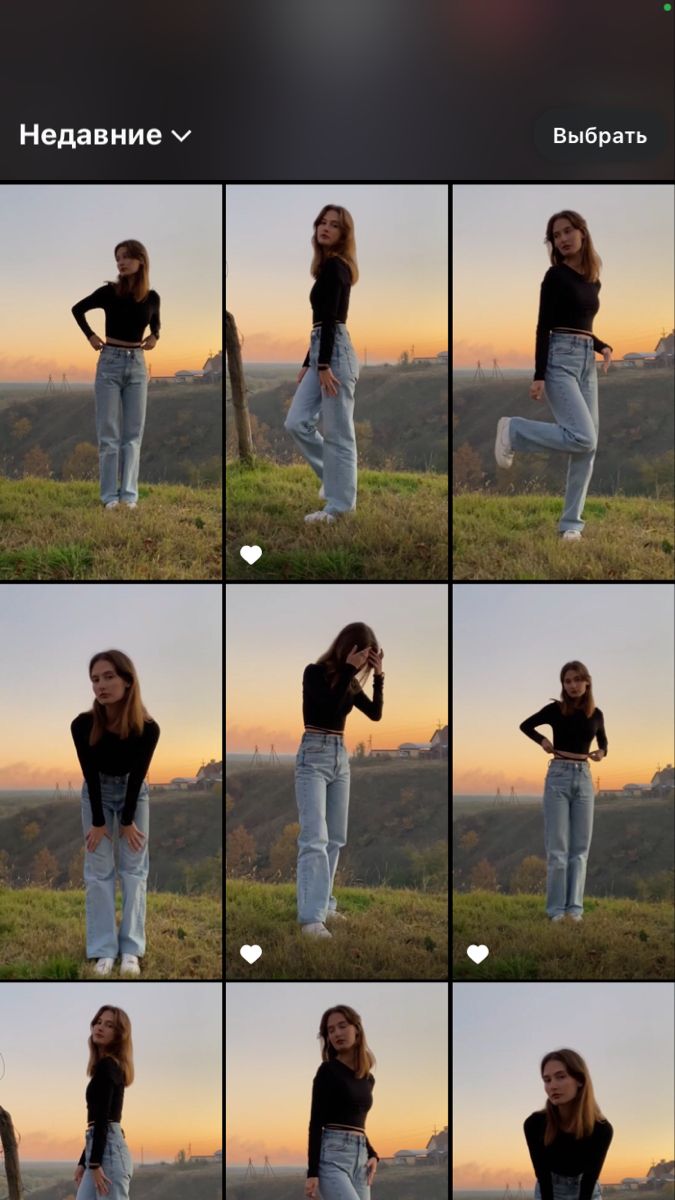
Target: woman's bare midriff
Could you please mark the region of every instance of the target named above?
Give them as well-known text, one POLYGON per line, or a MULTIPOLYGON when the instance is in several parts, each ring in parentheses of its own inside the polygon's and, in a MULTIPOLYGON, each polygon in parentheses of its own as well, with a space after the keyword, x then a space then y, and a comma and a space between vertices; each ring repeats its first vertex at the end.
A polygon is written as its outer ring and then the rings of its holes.
POLYGON ((569 327, 554 327, 550 332, 555 332, 572 333, 578 335, 584 336, 592 340, 592 334, 587 331, 580 330, 569 327))
POLYGON ((130 343, 118 340, 112 339, 107 337, 105 344, 109 345, 118 346, 125 348, 142 348, 142 343, 138 342, 134 343, 130 343))
POLYGON ((328 734, 340 736, 344 736, 344 732, 325 729, 320 727, 305 726, 304 732, 315 733, 328 734))

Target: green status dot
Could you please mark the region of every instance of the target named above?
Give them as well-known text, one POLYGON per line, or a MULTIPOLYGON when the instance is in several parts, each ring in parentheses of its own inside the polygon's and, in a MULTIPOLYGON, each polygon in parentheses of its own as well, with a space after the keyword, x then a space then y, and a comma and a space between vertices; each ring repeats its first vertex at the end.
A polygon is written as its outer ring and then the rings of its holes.
POLYGON ((669 12, 672 10, 672 6, 669 2, 663 5, 664 11, 669 12))

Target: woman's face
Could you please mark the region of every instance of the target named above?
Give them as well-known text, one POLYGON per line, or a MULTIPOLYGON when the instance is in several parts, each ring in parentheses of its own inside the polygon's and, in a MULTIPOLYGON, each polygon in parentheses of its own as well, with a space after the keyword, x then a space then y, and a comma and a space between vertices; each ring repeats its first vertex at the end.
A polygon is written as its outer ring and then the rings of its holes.
POLYGON ((565 1065, 562 1061, 553 1059, 546 1062, 542 1076, 546 1093, 553 1105, 557 1106, 574 1100, 581 1085, 569 1074, 565 1065))
POLYGON ((133 257, 125 246, 120 246, 115 254, 117 268, 120 275, 134 275, 140 268, 141 264, 141 260, 133 257))
POLYGON ((577 671, 571 670, 565 673, 563 680, 563 687, 567 695, 573 700, 577 700, 585 694, 588 688, 588 681, 577 671))
POLYGON ((98 1017, 91 1028, 91 1034, 94 1044, 100 1049, 104 1049, 111 1045, 115 1037, 115 1020, 112 1011, 108 1010, 104 1010, 98 1017))
POLYGON ((559 218, 554 222, 552 234, 554 247, 563 258, 571 257, 580 252, 583 244, 583 236, 581 231, 571 224, 567 218, 559 218))
POLYGON ((343 1014, 336 1012, 328 1016, 327 1029, 329 1042, 338 1053, 347 1051, 356 1044, 357 1027, 349 1023, 343 1014))
POLYGON ((129 685, 117 672, 113 663, 104 659, 96 661, 93 665, 91 676, 92 685, 96 699, 104 706, 113 704, 122 700, 129 685))
POLYGON ((340 220, 337 211, 329 208, 316 226, 316 234, 319 245, 326 249, 332 248, 339 242, 341 235, 341 229, 340 220))

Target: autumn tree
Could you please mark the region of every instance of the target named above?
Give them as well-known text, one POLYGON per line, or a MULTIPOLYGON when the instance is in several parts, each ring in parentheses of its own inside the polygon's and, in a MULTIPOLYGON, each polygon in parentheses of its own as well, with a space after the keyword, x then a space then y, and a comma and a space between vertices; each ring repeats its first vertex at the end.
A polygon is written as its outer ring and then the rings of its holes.
POLYGON ((245 870, 249 868, 253 861, 256 853, 256 847, 254 839, 246 830, 242 824, 230 833, 227 846, 227 874, 231 877, 243 874, 245 870))
POLYGON ((460 845, 463 850, 470 851, 477 845, 479 841, 478 835, 475 830, 470 830, 460 838, 460 845))
POLYGON ((92 444, 87 442, 79 442, 65 461, 62 468, 62 479, 67 480, 98 480, 99 464, 98 449, 92 444))
POLYGON ((23 440, 31 431, 32 427, 31 421, 27 418, 23 417, 15 420, 11 426, 12 433, 17 441, 23 440))
POLYGON ((23 477, 35 477, 48 478, 51 473, 51 466, 49 457, 44 450, 35 445, 24 457, 23 462, 23 477))
POLYGON ((455 492, 465 489, 470 490, 476 490, 482 488, 485 477, 480 457, 477 453, 468 443, 464 443, 453 453, 453 488, 455 492))
POLYGON ((57 860, 53 854, 44 846, 35 856, 32 862, 30 870, 30 875, 32 882, 38 886, 50 886, 59 873, 60 868, 57 860))
POLYGON ((532 855, 523 859, 511 877, 510 886, 512 892, 518 892, 530 894, 540 892, 544 889, 546 881, 546 861, 540 857, 532 855))
POLYGON ((273 874, 284 880, 293 879, 293 874, 297 859, 297 840, 300 828, 299 823, 295 822, 285 826, 280 836, 272 846, 269 853, 270 867, 273 874))
POLYGON ((40 827, 38 823, 34 821, 31 821, 22 828, 22 835, 25 841, 29 843, 33 841, 40 831, 40 827))
POLYGON ((485 858, 473 867, 470 878, 472 890, 478 890, 497 891, 499 886, 495 867, 485 858))

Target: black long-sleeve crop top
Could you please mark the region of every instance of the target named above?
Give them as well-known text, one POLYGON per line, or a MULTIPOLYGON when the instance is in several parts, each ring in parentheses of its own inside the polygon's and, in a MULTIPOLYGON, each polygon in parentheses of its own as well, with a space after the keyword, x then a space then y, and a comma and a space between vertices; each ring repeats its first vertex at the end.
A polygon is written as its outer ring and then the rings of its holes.
POLYGON ((88 339, 95 333, 86 321, 84 314, 92 309, 103 309, 105 313, 105 336, 121 341, 132 342, 141 342, 148 324, 153 335, 159 339, 160 325, 160 296, 151 289, 144 300, 139 302, 129 295, 119 296, 113 284, 108 283, 74 305, 71 310, 78 324, 88 339))
POLYGON ((577 1140, 573 1134, 560 1132, 548 1146, 543 1145, 546 1122, 546 1115, 542 1110, 531 1114, 524 1123, 525 1135, 535 1173, 540 1185, 542 1200, 553 1200, 553 1186, 551 1173, 566 1176, 582 1176, 578 1200, 590 1200, 595 1185, 599 1177, 613 1134, 613 1129, 609 1121, 596 1121, 592 1134, 577 1140))
MULTIPOLYGON (((318 1178, 322 1128, 328 1124, 347 1125, 365 1130, 365 1120, 373 1102, 372 1096, 375 1080, 371 1074, 363 1078, 357 1078, 355 1072, 336 1058, 321 1064, 313 1081, 308 1150, 308 1177, 318 1178)), ((368 1157, 379 1158, 366 1136, 368 1157)))
MULTIPOLYGON (((103 1056, 95 1066, 91 1080, 86 1089, 87 1117, 88 1123, 94 1123, 92 1150, 89 1165, 91 1169, 101 1165, 107 1137, 107 1122, 120 1122, 122 1114, 125 1087, 123 1071, 116 1061, 109 1056, 103 1056)), ((85 1147, 79 1161, 79 1165, 86 1166, 85 1147)))
POLYGON ((535 380, 544 380, 548 357, 550 331, 558 326, 587 332, 593 336, 594 349, 600 354, 607 345, 592 334, 593 319, 599 310, 599 299, 600 283, 588 281, 572 267, 563 264, 550 267, 545 276, 541 285, 539 310, 536 337, 535 380))
POLYGON ((357 672, 357 668, 347 663, 339 675, 334 688, 330 688, 324 664, 310 664, 305 669, 303 676, 303 717, 305 725, 340 732, 344 731, 346 717, 354 706, 375 722, 381 719, 383 707, 383 675, 373 675, 373 699, 368 698, 362 690, 357 692, 350 691, 350 684, 357 672))
POLYGON ((120 823, 127 826, 132 823, 141 786, 148 771, 160 733, 159 725, 152 720, 146 720, 142 735, 130 734, 126 740, 107 730, 94 746, 88 744, 93 721, 93 715, 90 711, 81 714, 72 721, 71 732, 84 777, 88 788, 94 826, 101 826, 105 824, 102 806, 99 772, 108 775, 119 776, 128 775, 125 800, 120 823))
MULTIPOLYGON (((347 319, 351 287, 351 272, 346 263, 335 255, 326 260, 310 293, 310 299, 314 324, 321 322, 321 336, 318 363, 319 367, 330 366, 331 357, 334 343, 336 322, 345 323, 347 319)), ((309 366, 309 349, 303 364, 309 366)))
POLYGON ((592 716, 588 718, 582 710, 577 709, 569 716, 564 715, 559 702, 554 701, 522 722, 519 727, 522 732, 540 745, 544 740, 544 735, 536 732, 536 727, 542 725, 551 725, 553 732, 553 743, 554 749, 577 754, 587 754, 592 741, 596 736, 599 749, 607 753, 608 744, 604 726, 604 717, 602 711, 596 708, 592 716))

